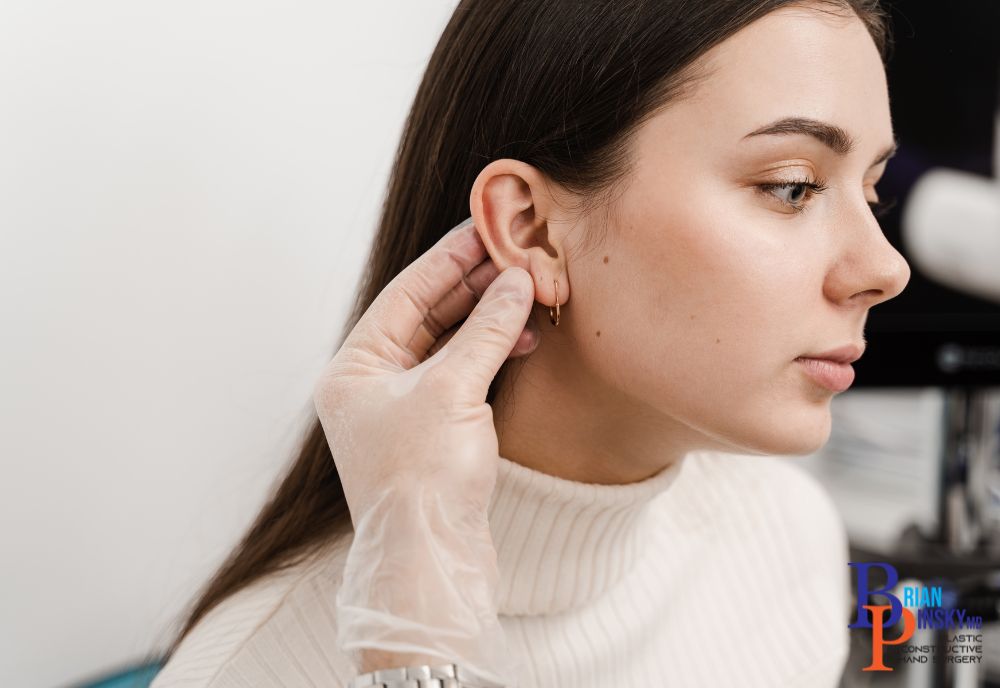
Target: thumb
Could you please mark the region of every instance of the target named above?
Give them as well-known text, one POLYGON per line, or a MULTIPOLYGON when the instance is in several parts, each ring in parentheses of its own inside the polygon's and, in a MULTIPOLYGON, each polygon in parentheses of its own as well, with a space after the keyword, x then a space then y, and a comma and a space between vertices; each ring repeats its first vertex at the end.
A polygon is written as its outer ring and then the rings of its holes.
POLYGON ((442 349, 448 349, 447 356, 462 385, 462 390, 471 395, 466 401, 476 404, 482 403, 492 380, 513 349, 525 325, 534 303, 534 283, 529 273, 521 267, 510 267, 503 270, 490 284, 467 319, 442 349))

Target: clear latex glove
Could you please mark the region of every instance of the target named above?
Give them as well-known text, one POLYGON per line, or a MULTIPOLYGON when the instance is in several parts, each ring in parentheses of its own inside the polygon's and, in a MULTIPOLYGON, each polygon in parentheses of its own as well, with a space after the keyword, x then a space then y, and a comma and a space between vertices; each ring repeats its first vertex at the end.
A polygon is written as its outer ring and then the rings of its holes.
POLYGON ((355 531, 337 598, 339 645, 361 672, 362 651, 371 649, 427 655, 460 664, 490 680, 513 686, 516 672, 496 610, 497 561, 486 515, 498 468, 498 444, 491 408, 484 400, 490 383, 506 358, 530 353, 538 343, 538 329, 527 321, 535 299, 531 275, 517 266, 498 272, 469 217, 388 283, 359 321, 318 381, 313 398, 344 487, 355 531))

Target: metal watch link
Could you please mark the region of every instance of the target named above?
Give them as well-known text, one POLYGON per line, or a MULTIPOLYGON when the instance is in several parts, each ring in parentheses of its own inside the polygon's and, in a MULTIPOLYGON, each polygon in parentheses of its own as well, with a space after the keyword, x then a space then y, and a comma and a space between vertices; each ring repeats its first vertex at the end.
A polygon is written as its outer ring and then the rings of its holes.
POLYGON ((418 665, 400 668, 378 670, 356 676, 346 688, 506 688, 500 684, 486 680, 458 665, 451 663, 439 665, 418 665))

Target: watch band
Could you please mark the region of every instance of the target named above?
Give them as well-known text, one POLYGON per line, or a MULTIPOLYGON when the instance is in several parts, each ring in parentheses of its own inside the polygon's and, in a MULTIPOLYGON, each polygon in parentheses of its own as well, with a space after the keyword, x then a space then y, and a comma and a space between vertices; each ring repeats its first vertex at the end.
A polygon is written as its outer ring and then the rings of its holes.
POLYGON ((506 688, 500 684, 486 680, 466 669, 453 663, 439 665, 417 665, 403 668, 385 669, 358 675, 348 684, 347 688, 495 688, 506 688))

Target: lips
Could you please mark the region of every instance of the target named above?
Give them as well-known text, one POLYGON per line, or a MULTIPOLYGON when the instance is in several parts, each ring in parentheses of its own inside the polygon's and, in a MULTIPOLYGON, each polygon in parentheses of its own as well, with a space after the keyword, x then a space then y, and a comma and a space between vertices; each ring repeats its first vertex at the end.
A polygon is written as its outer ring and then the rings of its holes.
POLYGON ((816 383, 834 392, 842 392, 848 389, 855 379, 855 371, 849 363, 835 361, 826 359, 799 357, 794 360, 800 364, 805 373, 816 383))
POLYGON ((827 360, 839 363, 851 363, 859 359, 863 353, 865 348, 863 345, 849 344, 821 353, 807 353, 798 358, 818 359, 827 360))

